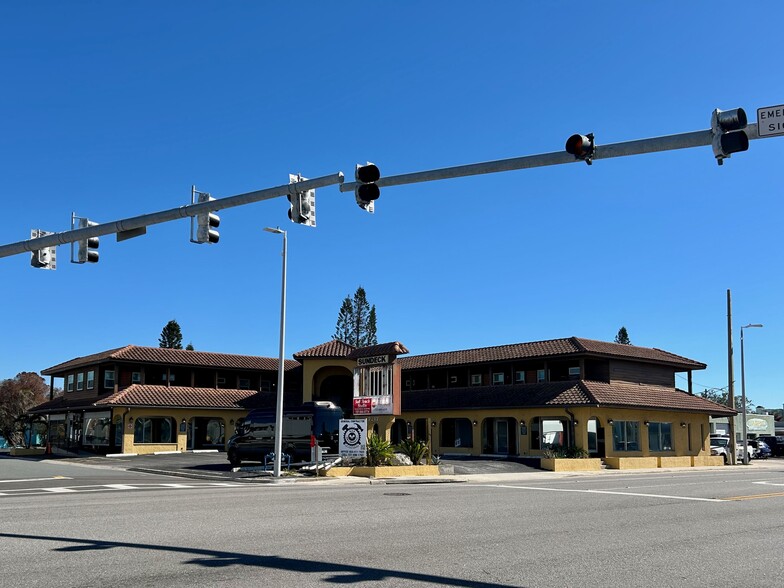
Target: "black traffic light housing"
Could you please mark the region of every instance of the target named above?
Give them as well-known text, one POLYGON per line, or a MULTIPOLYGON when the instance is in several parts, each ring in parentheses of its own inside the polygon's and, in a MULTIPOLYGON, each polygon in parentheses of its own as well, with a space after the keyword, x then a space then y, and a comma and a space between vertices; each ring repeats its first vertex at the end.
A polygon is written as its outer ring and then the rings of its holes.
POLYGON ((574 155, 576 159, 585 161, 590 166, 595 153, 594 135, 590 133, 586 135, 576 134, 569 137, 565 145, 566 152, 574 155))
POLYGON ((372 213, 374 209, 374 201, 378 199, 380 195, 380 188, 376 183, 380 178, 380 169, 374 164, 368 161, 365 165, 357 164, 355 170, 355 179, 358 184, 355 189, 355 199, 360 208, 372 213))
POLYGON ((723 165, 723 160, 730 157, 734 153, 749 150, 749 140, 745 130, 747 123, 747 117, 745 112, 741 107, 731 110, 723 111, 719 109, 715 109, 712 114, 711 121, 712 145, 713 151, 719 165, 723 165))

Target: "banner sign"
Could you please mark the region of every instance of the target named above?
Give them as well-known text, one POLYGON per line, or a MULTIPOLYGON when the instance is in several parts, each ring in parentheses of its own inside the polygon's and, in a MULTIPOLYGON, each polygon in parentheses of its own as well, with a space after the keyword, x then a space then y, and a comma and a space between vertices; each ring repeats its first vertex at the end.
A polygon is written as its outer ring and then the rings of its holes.
POLYGON ((366 457, 367 423, 367 419, 341 419, 339 422, 339 452, 342 457, 358 457, 362 458, 366 457))

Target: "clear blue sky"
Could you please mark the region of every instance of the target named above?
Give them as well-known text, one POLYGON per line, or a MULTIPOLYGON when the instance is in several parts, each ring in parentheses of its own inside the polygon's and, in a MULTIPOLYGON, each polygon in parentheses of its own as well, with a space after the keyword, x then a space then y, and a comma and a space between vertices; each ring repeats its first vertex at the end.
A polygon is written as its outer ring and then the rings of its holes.
MULTIPOLYGON (((27 239, 30 229, 69 230, 71 211, 102 223, 188 204, 192 183, 219 198, 287 183, 289 172, 315 178, 342 170, 349 178, 356 162, 373 161, 388 175, 561 150, 569 134, 595 132, 599 144, 707 129, 713 108, 744 107, 755 122, 757 108, 784 103, 780 34, 782 3, 680 2, 632 3, 516 2, 70 2, 0 3, 2 245, 27 239)), ((361 285, 377 308, 379 341, 400 340, 415 354, 574 336, 610 341, 625 325, 634 344, 665 349, 709 364, 694 376, 696 391, 727 386, 726 291, 733 290, 736 391, 740 394, 740 325, 760 322, 766 327, 746 332, 747 394, 757 404, 780 408, 784 395, 778 373, 782 333, 781 138, 759 140, 719 168, 709 147, 413 185, 384 189, 373 216, 357 208, 352 195, 331 187, 317 191, 317 228, 291 224, 282 198, 222 211, 219 245, 190 244, 188 219, 152 226, 146 236, 121 243, 102 237, 99 264, 69 264, 69 246, 59 246, 57 271, 33 270, 27 254, 0 259, 4 336, 0 338, 0 378, 42 369, 68 359, 128 344, 156 346, 162 327, 174 317, 197 350, 278 356, 281 238, 261 231, 276 224, 289 231, 287 355, 331 339, 342 299, 361 285)))

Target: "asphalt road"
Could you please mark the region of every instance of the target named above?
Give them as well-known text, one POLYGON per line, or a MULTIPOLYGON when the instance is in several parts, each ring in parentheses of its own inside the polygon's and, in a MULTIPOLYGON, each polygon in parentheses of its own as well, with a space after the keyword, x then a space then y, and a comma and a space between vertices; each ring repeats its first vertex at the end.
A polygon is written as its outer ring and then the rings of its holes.
POLYGON ((307 587, 341 583, 359 586, 684 586, 779 586, 783 575, 780 554, 764 547, 783 543, 784 462, 771 462, 763 467, 567 476, 547 473, 477 475, 464 484, 391 484, 333 480, 255 484, 231 480, 185 479, 56 460, 46 462, 0 459, 0 586, 219 586, 254 585, 307 587))

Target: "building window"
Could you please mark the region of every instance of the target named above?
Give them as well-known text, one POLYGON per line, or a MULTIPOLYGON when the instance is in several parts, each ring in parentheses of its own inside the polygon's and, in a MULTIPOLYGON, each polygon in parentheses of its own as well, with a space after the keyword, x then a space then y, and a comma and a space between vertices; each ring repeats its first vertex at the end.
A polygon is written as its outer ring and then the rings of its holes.
POLYGON ((271 382, 269 381, 262 380, 260 383, 260 391, 263 392, 268 392, 272 390, 271 382))
POLYGON ((546 380, 546 370, 542 369, 538 370, 537 371, 537 383, 545 382, 546 380))
POLYGON ((89 390, 94 389, 95 374, 95 370, 92 370, 87 372, 87 389, 89 390))
POLYGON ((569 379, 579 379, 580 377, 580 368, 578 367, 569 367, 568 369, 568 373, 569 379))
POLYGON ((250 389, 250 379, 246 378, 239 378, 238 383, 238 388, 243 390, 247 390, 250 389))
POLYGON ((172 419, 168 417, 139 417, 134 423, 134 443, 174 443, 174 428, 172 419))
POLYGON ((131 380, 133 384, 141 384, 141 372, 132 372, 132 376, 131 380))
POLYGON ((516 371, 515 374, 515 382, 518 383, 525 383, 525 371, 516 371))
POLYGON ((104 373, 104 388, 114 388, 115 384, 115 370, 106 370, 104 373))
POLYGON ((77 380, 76 389, 79 390, 83 390, 84 388, 84 373, 81 372, 77 374, 77 380))
POLYGON ((441 420, 441 430, 440 445, 443 449, 445 447, 452 448, 473 448, 473 429, 471 421, 467 418, 447 418, 441 420))
POLYGON ((74 375, 70 373, 67 377, 66 384, 66 391, 73 391, 74 389, 74 375))
POLYGON ((226 383, 226 378, 224 377, 217 377, 217 383, 219 386, 227 384, 226 383))
MULTIPOLYGON (((169 372, 168 377, 168 382, 174 382, 175 380, 175 374, 169 372)), ((167 382, 167 373, 163 373, 161 377, 162 382, 167 382)))
POLYGON ((671 423, 655 422, 650 422, 648 426, 649 450, 653 452, 673 451, 672 444, 671 423))
POLYGON ((457 376, 450 376, 450 383, 454 384, 457 383, 458 379, 457 376))
POLYGON ((639 436, 639 422, 635 421, 615 421, 613 424, 613 445, 615 451, 640 451, 639 436))
POLYGON ((493 373, 493 384, 495 385, 500 384, 504 384, 505 380, 504 373, 493 373))
POLYGON ((472 374, 471 377, 471 384, 472 386, 481 385, 482 383, 482 375, 480 374, 472 374))

